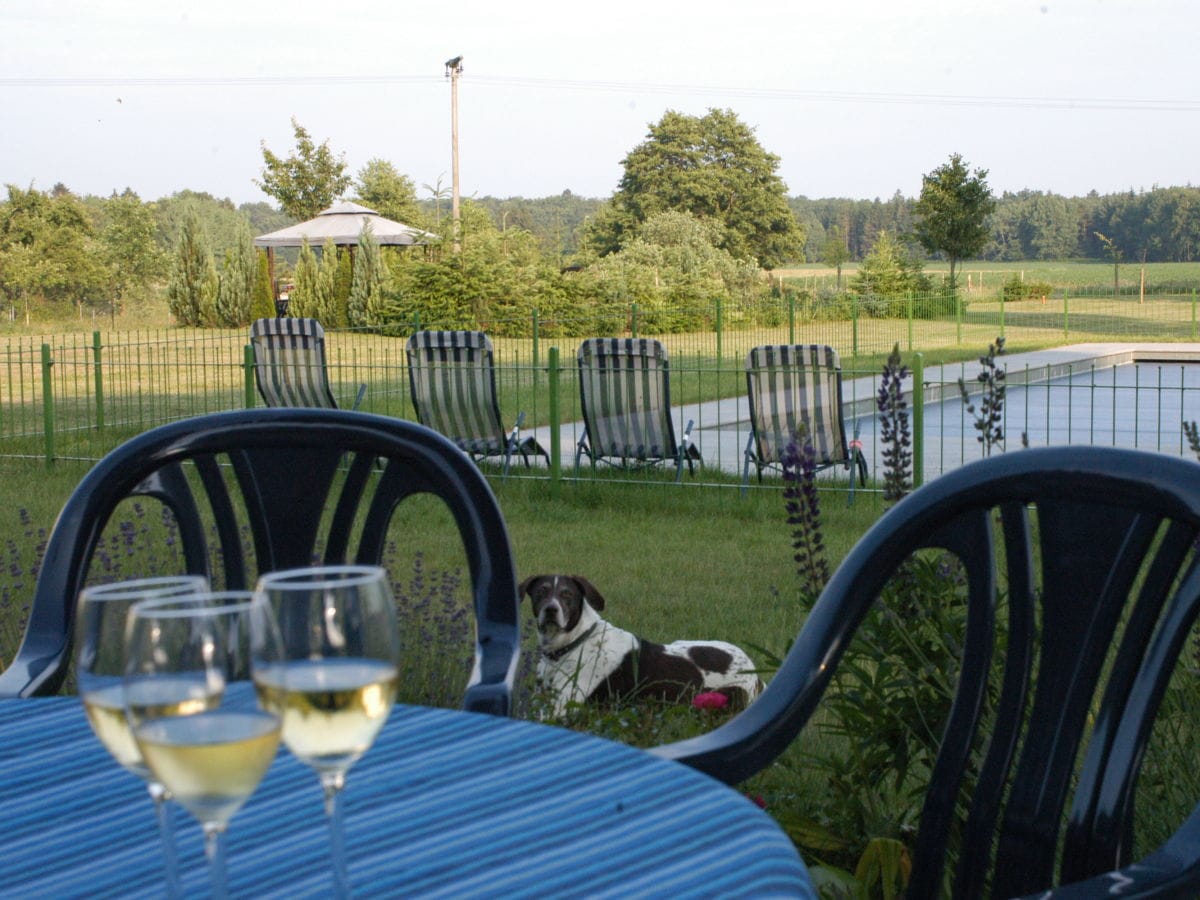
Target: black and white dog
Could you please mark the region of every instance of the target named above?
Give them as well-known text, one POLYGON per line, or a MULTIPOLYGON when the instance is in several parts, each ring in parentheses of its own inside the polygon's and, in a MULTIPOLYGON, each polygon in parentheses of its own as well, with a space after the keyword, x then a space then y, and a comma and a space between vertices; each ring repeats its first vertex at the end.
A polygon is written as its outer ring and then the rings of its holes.
POLYGON ((586 578, 572 575, 537 575, 526 578, 520 585, 520 596, 530 596, 539 634, 538 682, 553 696, 555 716, 564 714, 570 702, 602 701, 635 696, 652 696, 674 701, 689 701, 696 692, 722 693, 733 708, 744 708, 763 688, 749 655, 733 644, 717 641, 677 641, 665 646, 642 639, 605 621, 598 613, 606 607, 604 598, 586 578))

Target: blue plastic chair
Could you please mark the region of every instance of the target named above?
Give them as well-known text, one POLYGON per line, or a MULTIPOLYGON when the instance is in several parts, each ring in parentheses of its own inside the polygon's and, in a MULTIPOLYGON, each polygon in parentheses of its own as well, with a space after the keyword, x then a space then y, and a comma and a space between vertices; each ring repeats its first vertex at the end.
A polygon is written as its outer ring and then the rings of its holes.
POLYGON ((429 493, 444 502, 458 526, 470 572, 476 618, 476 663, 462 705, 469 710, 508 715, 520 640, 516 570, 504 520, 487 481, 469 459, 444 437, 418 423, 350 411, 286 408, 245 410, 207 415, 161 426, 134 438, 108 454, 89 471, 64 505, 47 544, 23 641, 11 665, 0 676, 0 698, 55 694, 66 675, 76 602, 104 528, 122 499, 149 494, 171 508, 178 523, 187 570, 211 576, 210 559, 219 558, 221 583, 232 590, 253 585, 254 576, 242 544, 244 530, 250 534, 258 572, 311 565, 319 548, 325 563, 382 563, 389 526, 397 507, 410 496, 429 493), (215 533, 218 548, 209 548, 208 534, 215 533))
POLYGON ((1112 448, 1058 447, 1013 452, 974 463, 940 477, 895 504, 853 548, 818 599, 781 666, 761 696, 748 709, 713 732, 654 750, 733 785, 764 768, 787 747, 816 710, 847 646, 888 580, 912 553, 926 548, 948 552, 961 560, 967 576, 967 624, 957 686, 921 815, 907 898, 941 898, 948 875, 956 897, 1200 897, 1200 805, 1165 844, 1141 860, 1132 859, 1134 814, 1138 774, 1161 700, 1200 613, 1200 464, 1164 455, 1112 448), (955 811, 970 758, 983 746, 965 818, 955 811), (944 872, 951 833, 958 841, 957 871, 944 872))

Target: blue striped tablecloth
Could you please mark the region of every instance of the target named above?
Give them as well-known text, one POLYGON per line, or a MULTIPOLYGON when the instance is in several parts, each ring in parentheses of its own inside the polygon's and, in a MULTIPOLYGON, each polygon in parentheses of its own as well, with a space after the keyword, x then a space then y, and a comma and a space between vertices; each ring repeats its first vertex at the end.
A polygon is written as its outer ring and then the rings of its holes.
MULTIPOLYGON (((692 770, 625 746, 557 728, 454 711, 397 706, 373 749, 350 771, 343 803, 352 890, 362 896, 474 897, 814 896, 803 862, 771 818, 740 794, 692 770)), ((162 864, 151 802, 141 781, 118 767, 93 737, 75 697, 0 701, 0 895, 7 897, 154 896, 162 893, 162 864)), ((282 750, 259 789, 232 822, 226 837, 230 892, 237 897, 327 896, 331 887, 326 824, 316 775, 282 750)), ((208 883, 199 827, 185 811, 174 810, 186 894, 205 897, 208 883)))

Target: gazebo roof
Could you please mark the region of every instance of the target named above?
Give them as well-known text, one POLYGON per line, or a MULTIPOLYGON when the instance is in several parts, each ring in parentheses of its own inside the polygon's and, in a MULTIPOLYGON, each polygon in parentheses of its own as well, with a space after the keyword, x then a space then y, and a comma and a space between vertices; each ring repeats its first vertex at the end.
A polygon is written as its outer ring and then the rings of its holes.
POLYGON ((359 237, 365 223, 370 222, 375 241, 381 245, 405 245, 424 244, 437 239, 437 235, 384 217, 374 210, 352 202, 340 201, 310 220, 254 238, 254 246, 270 248, 302 246, 306 240, 312 247, 319 247, 331 238, 336 246, 357 245, 359 237))

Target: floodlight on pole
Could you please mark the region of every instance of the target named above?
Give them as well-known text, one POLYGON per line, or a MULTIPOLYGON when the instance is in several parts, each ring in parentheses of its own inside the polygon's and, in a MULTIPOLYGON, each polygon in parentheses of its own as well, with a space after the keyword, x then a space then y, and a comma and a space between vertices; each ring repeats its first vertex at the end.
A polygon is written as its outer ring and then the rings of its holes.
POLYGON ((458 106, 458 79, 463 70, 462 63, 463 56, 459 55, 445 62, 446 76, 451 81, 452 145, 452 224, 454 253, 460 252, 460 190, 459 167, 458 106))

